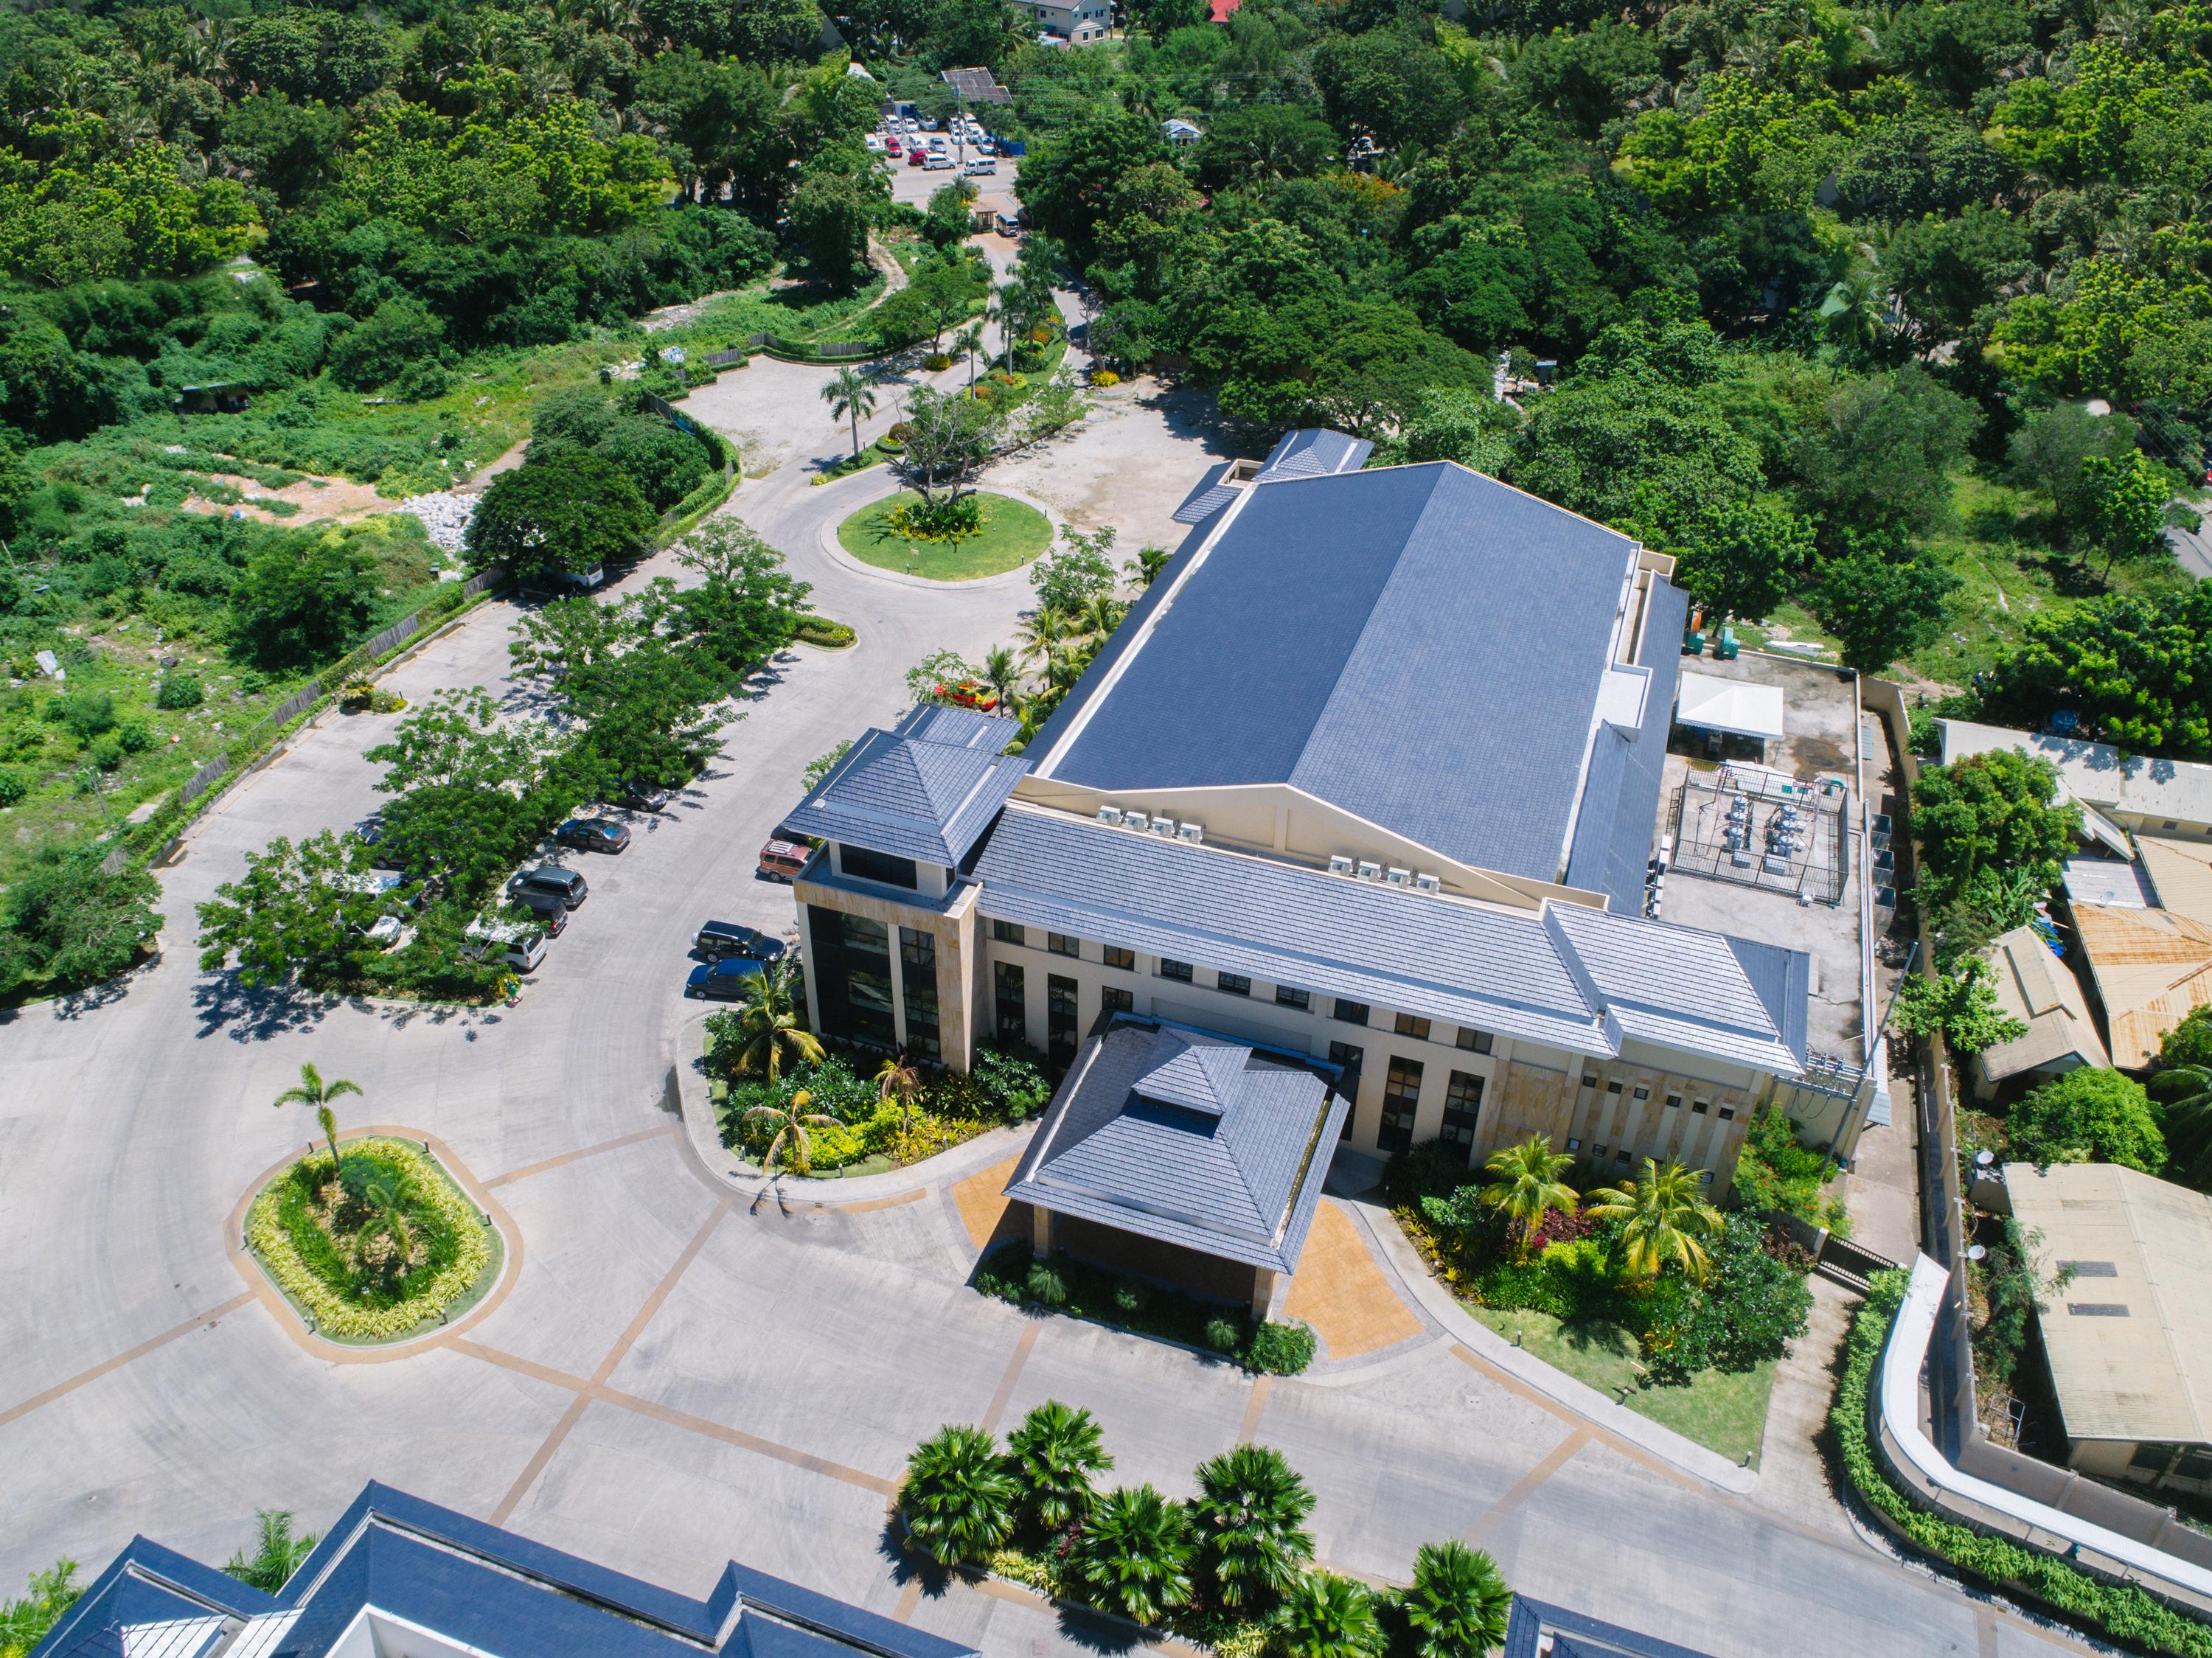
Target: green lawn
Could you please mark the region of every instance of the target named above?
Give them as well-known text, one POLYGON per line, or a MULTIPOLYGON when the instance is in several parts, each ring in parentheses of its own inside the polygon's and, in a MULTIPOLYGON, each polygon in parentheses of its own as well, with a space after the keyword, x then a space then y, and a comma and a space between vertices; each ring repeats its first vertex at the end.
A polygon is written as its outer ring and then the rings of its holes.
POLYGON ((1000 495, 979 491, 987 521, 980 533, 953 543, 911 542, 890 531, 888 515, 900 504, 919 501, 912 492, 903 492, 857 511, 839 525, 838 538, 844 549, 864 563, 945 581, 975 580, 1020 568, 1041 555, 1051 543, 1052 531, 1048 520, 1036 509, 1000 495))
POLYGON ((1637 1339, 1624 1327, 1601 1320, 1569 1323, 1534 1310, 1501 1310, 1462 1302, 1462 1306, 1486 1326, 1511 1341, 1517 1333, 1522 1348, 1554 1368, 1616 1399, 1625 1387, 1626 1407, 1739 1463, 1749 1454, 1751 1467, 1758 1467, 1774 1368, 1771 1361, 1744 1375, 1705 1371, 1686 1386, 1640 1388, 1630 1362, 1638 1356, 1637 1339))

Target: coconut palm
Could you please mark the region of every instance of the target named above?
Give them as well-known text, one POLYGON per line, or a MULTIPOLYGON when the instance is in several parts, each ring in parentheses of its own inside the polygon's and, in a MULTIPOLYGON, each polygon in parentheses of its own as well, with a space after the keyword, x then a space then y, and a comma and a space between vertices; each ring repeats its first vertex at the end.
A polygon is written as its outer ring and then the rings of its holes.
POLYGON ((1273 1623, 1273 1647, 1289 1658, 1369 1658, 1382 1650, 1383 1638, 1371 1594, 1363 1584, 1324 1570, 1306 1573, 1293 1583, 1273 1623))
POLYGON ((222 1568, 226 1574, 270 1594, 276 1594, 314 1549, 319 1540, 314 1533, 295 1536, 291 1512, 256 1509, 258 1552, 250 1560, 241 1549, 222 1568))
POLYGON ((787 963, 779 963, 752 981, 735 1016, 736 1054, 732 1066, 737 1075, 763 1078, 772 1084, 779 1080, 787 1060, 817 1064, 824 1054, 819 1040, 800 1027, 792 988, 792 969, 787 963))
POLYGON ((1185 1604, 1192 1594, 1188 1569, 1194 1550, 1188 1514, 1181 1504, 1167 1501, 1148 1482, 1135 1488, 1117 1488, 1092 1506, 1082 1541, 1079 1570, 1102 1605, 1141 1624, 1156 1624, 1169 1609, 1185 1604))
POLYGON ((1073 634, 1074 623, 1066 610, 1053 605, 1040 606, 1017 630, 1017 638, 1022 646, 1024 659, 1042 659, 1049 662, 1057 653, 1059 646, 1073 634))
POLYGON ((1711 1267, 1702 1240, 1717 1234, 1723 1224, 1720 1212, 1701 1197, 1696 1175, 1672 1160, 1662 1169, 1654 1158, 1645 1157, 1642 1171, 1630 1187, 1600 1188, 1587 1194, 1588 1212, 1595 1218, 1621 1220, 1620 1257, 1628 1272, 1638 1277, 1654 1277, 1668 1260, 1677 1261, 1691 1281, 1703 1283, 1711 1267))
POLYGON ((272 1103, 278 1107, 294 1104, 305 1105, 314 1112, 317 1122, 331 1149, 334 1175, 343 1176, 343 1168, 337 1136, 336 1118, 330 1102, 347 1095, 363 1096, 362 1087, 349 1079, 336 1078, 325 1083, 313 1063, 303 1063, 301 1069, 301 1084, 280 1094, 272 1103))
POLYGON ((968 368, 968 385, 972 388, 975 379, 977 358, 982 349, 984 329, 980 321, 968 326, 957 335, 953 343, 954 355, 966 358, 968 368))
POLYGON ((379 1173, 362 1182, 354 1194, 371 1212, 356 1236, 357 1259, 370 1271, 387 1278, 404 1277, 415 1248, 415 1233, 402 1207, 400 1189, 391 1176, 379 1173))
POLYGON ((1127 606, 1109 594, 1092 594, 1077 616, 1077 624, 1084 634, 1101 639, 1111 635, 1120 624, 1127 610, 1127 606))
POLYGON ((898 1499, 900 1512, 913 1542, 938 1563, 950 1565, 980 1558, 1004 1546, 1012 1531, 1017 1490, 1015 1482, 1003 1466, 992 1435, 974 1426, 945 1425, 911 1453, 898 1499))
POLYGON ((874 414, 876 404, 876 390, 864 373, 850 366, 842 368, 821 388, 820 396, 832 406, 833 418, 847 418, 850 422, 854 459, 858 459, 860 451, 857 430, 859 418, 874 414))
POLYGON ((1278 1450, 1248 1443, 1211 1459, 1196 1470, 1201 1493, 1192 1506, 1204 1561, 1225 1606, 1243 1609, 1267 1604, 1291 1588, 1312 1558, 1312 1539, 1302 1525, 1315 1507, 1315 1497, 1278 1450))
POLYGON ((921 1084, 920 1072, 903 1054, 883 1060, 876 1074, 879 1101, 887 1102, 896 1097, 902 1108, 902 1135, 911 1134, 911 1113, 914 1097, 921 1084))
POLYGON ((2166 1145, 2168 1176, 2201 1189, 2212 1189, 2212 1068, 2193 1064, 2178 1066, 2155 1073, 2147 1084, 2166 1145))
POLYGON ((995 647, 981 659, 980 677, 995 695, 1002 708, 1011 707, 1021 678, 1018 662, 1012 651, 1004 647, 995 647))
POLYGON ((1546 1215, 1555 1210, 1571 1214, 1577 1207, 1577 1193, 1560 1178, 1573 1162, 1570 1156, 1552 1152, 1547 1139, 1540 1135, 1492 1153, 1485 1166, 1494 1178, 1480 1190, 1479 1202, 1503 1212, 1520 1225, 1523 1248, 1540 1226, 1546 1215))
POLYGON ((1397 1593, 1395 1600, 1413 1636, 1415 1658, 1482 1658, 1504 1642, 1513 1594, 1492 1557, 1456 1540, 1422 1545, 1416 1554, 1412 1586, 1397 1593))
POLYGON ((794 1167, 803 1175, 811 1168, 811 1144, 805 1131, 808 1127, 835 1127, 836 1118, 805 1109, 811 1102, 811 1091, 803 1089, 796 1090, 786 1103, 757 1105, 744 1112, 741 1121, 769 1124, 775 1130, 761 1161, 763 1171, 772 1175, 781 1168, 794 1167))
POLYGON ((1031 1514, 1046 1530, 1058 1532, 1081 1517, 1090 1508, 1093 1497, 1091 1476, 1112 1470, 1114 1461, 1103 1449, 1099 1427, 1090 1412, 1048 1400, 1034 1409, 1008 1436, 1008 1459, 1031 1514))
POLYGON ((1125 573, 1132 582, 1143 586, 1149 586, 1164 570, 1171 556, 1167 549, 1155 545, 1148 545, 1139 550, 1125 568, 1125 573))

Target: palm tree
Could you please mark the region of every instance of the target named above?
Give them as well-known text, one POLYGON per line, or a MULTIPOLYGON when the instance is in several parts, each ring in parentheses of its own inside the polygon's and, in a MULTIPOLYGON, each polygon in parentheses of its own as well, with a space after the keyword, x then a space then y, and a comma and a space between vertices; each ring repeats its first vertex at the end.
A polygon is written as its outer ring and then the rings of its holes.
POLYGON ((412 1255, 416 1237, 401 1205, 400 1189, 389 1176, 379 1173, 362 1183, 357 1194, 372 1212, 356 1238, 359 1260, 372 1271, 390 1279, 404 1277, 412 1255))
POLYGON ((2147 1084, 2167 1147, 2167 1175, 2200 1189, 2212 1189, 2212 1068, 2191 1063, 2157 1072, 2147 1084))
POLYGON ((1548 1213, 1555 1209, 1571 1214, 1577 1208, 1577 1193, 1560 1178, 1574 1160, 1568 1155, 1553 1153, 1547 1138, 1538 1135, 1517 1145, 1499 1150, 1488 1158, 1485 1166, 1494 1178, 1478 1193, 1480 1204, 1501 1211, 1520 1225, 1522 1250, 1548 1213))
POLYGON ((787 1147, 795 1151, 795 1165, 799 1174, 805 1175, 811 1165, 811 1146, 805 1127, 835 1126, 836 1119, 822 1113, 808 1112, 804 1108, 812 1102, 811 1091, 803 1089, 796 1090, 787 1103, 756 1105, 744 1113, 741 1121, 770 1123, 775 1131, 762 1158, 763 1172, 773 1175, 780 1166, 790 1167, 793 1159, 786 1157, 787 1147))
POLYGON ((995 647, 981 659, 980 677, 995 695, 1002 709, 1011 707, 1021 678, 1018 663, 1012 652, 1004 647, 995 647))
POLYGON ((902 1135, 911 1135, 911 1106, 921 1083, 920 1072, 902 1054, 883 1061, 876 1075, 879 1101, 887 1102, 896 1097, 902 1107, 902 1135))
POLYGON ((753 981, 735 1017, 737 1051, 733 1069, 738 1075, 762 1077, 772 1084, 779 1080, 787 1058, 807 1064, 819 1063, 824 1053, 817 1038, 800 1027, 791 987, 792 970, 787 963, 780 963, 753 981))
POLYGON ((897 1503, 911 1540, 934 1561, 949 1565, 979 1558, 1003 1546, 1012 1532, 1017 1491, 1014 1480, 1003 1467, 994 1437, 981 1428, 948 1424, 918 1446, 909 1457, 897 1503))
POLYGON ((1633 1275, 1654 1277, 1668 1260, 1678 1261, 1691 1281, 1703 1283, 1710 1268, 1702 1239, 1717 1235, 1723 1224, 1719 1212, 1700 1196, 1696 1175, 1671 1160, 1662 1169, 1654 1158, 1645 1157, 1643 1171, 1628 1188, 1601 1188, 1589 1193, 1589 1213, 1598 1218, 1618 1218, 1624 1222, 1620 1239, 1622 1261, 1633 1275))
POLYGON ((1312 1539, 1302 1525, 1315 1507, 1315 1497, 1279 1450, 1248 1443, 1209 1460, 1196 1470, 1201 1492, 1193 1507, 1203 1557, 1224 1606, 1242 1609, 1272 1601, 1291 1588, 1312 1558, 1312 1539))
POLYGON ((1273 1645, 1288 1658, 1370 1658, 1382 1649, 1382 1635, 1371 1593, 1360 1583, 1324 1570, 1305 1573, 1291 1587, 1273 1622, 1273 1645))
POLYGON ((363 1090, 353 1081, 339 1078, 325 1083, 313 1063, 303 1063, 301 1070, 301 1084, 280 1094, 272 1103, 278 1107, 300 1103, 313 1110, 319 1126, 331 1147, 334 1175, 343 1177, 343 1169, 337 1140, 336 1118, 329 1102, 348 1095, 363 1096, 363 1090))
POLYGON ((1048 1400, 1034 1409, 1008 1436, 1008 1459, 1018 1483, 1024 1488, 1029 1506, 1038 1523, 1052 1533, 1064 1529, 1087 1512, 1093 1497, 1091 1476, 1112 1470, 1114 1459, 1103 1450, 1100 1431, 1091 1412, 1048 1400))
POLYGON ((1185 1604, 1192 1593, 1188 1568, 1194 1551, 1188 1514, 1180 1503, 1168 1502, 1148 1482, 1135 1488, 1118 1488, 1093 1505, 1082 1542, 1079 1570, 1105 1606, 1141 1624, 1156 1624, 1169 1609, 1185 1604))
POLYGON ((1077 624, 1084 633, 1103 640, 1115 631, 1125 615, 1127 607, 1109 594, 1093 594, 1078 616, 1077 624))
POLYGON ((857 460, 860 452, 857 430, 858 419, 875 413, 876 391, 866 375, 850 366, 839 369, 835 376, 821 388, 820 396, 832 406, 833 418, 848 418, 851 425, 854 459, 857 460))
POLYGON ((1482 1658, 1504 1643, 1513 1594, 1492 1557, 1456 1540, 1421 1545, 1415 1558, 1413 1585, 1397 1594, 1395 1601, 1412 1631, 1415 1658, 1482 1658))
POLYGON ((295 1537, 291 1512, 256 1509, 258 1552, 251 1560, 239 1550, 222 1569, 228 1575, 272 1595, 279 1592, 291 1576, 313 1552, 319 1540, 314 1533, 295 1537))
POLYGON ((1024 659, 1042 658, 1048 662, 1055 654, 1058 646, 1071 635, 1074 623, 1066 611, 1054 605, 1041 606, 1017 631, 1017 638, 1022 645, 1024 659))
POLYGON ((1164 568, 1171 556, 1167 549, 1155 545, 1147 545, 1138 551, 1126 567, 1126 573, 1131 580, 1139 586, 1149 586, 1164 568))
POLYGON ((971 388, 975 384, 977 357, 981 349, 983 338, 983 325, 979 321, 964 329, 957 335, 953 344, 955 355, 965 356, 968 366, 968 384, 971 388))

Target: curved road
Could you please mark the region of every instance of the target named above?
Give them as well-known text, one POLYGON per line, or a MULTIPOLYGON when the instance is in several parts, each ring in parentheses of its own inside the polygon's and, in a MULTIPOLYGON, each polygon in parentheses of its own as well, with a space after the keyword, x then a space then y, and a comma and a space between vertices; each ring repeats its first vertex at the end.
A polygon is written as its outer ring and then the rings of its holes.
MULTIPOLYGON (((1831 1515, 1788 1516, 1678 1473, 1503 1376, 1434 1331, 1382 1357, 1269 1386, 1176 1350, 1063 1320, 1034 1321, 965 1289, 969 1241, 945 1193, 854 1212, 743 1202, 686 1160, 665 1099, 688 1007, 679 996, 690 931, 710 914, 787 928, 789 892, 751 880, 754 855, 817 754, 901 709, 904 669, 940 644, 974 653, 1006 637, 1029 592, 1022 580, 933 591, 870 574, 821 551, 821 530, 886 486, 879 475, 812 488, 809 465, 840 446, 816 392, 823 373, 760 361, 692 403, 732 432, 769 433, 787 456, 734 503, 860 637, 848 653, 795 650, 727 733, 726 758, 619 858, 585 861, 592 894, 513 1010, 458 1012, 252 996, 192 963, 191 908, 270 837, 354 823, 377 804, 362 752, 392 720, 329 715, 212 811, 164 878, 164 958, 106 998, 29 1009, 0 1026, 0 1461, 12 1471, 0 1539, 0 1593, 64 1552, 97 1568, 134 1530, 218 1562, 246 1540, 255 1507, 287 1507, 319 1527, 372 1476, 689 1593, 734 1558, 1009 1655, 1098 1645, 1026 1597, 905 1577, 884 1546, 885 1504, 908 1448, 943 1420, 1006 1422, 1048 1395, 1095 1408, 1125 1478, 1187 1492, 1193 1465, 1246 1436, 1279 1445, 1316 1486, 1317 1552, 1340 1569, 1401 1577, 1418 1542, 1468 1534, 1497 1554, 1518 1587, 1719 1654, 2045 1653, 2045 1637, 1879 1556, 1831 1515), (438 1135, 514 1219, 524 1254, 510 1294, 467 1332, 396 1361, 331 1363, 307 1351, 249 1291, 227 1253, 224 1222, 258 1175, 305 1142, 305 1114, 269 1106, 307 1060, 366 1089, 341 1116, 438 1135)), ((412 699, 445 684, 502 685, 508 605, 490 605, 391 676, 412 699)))

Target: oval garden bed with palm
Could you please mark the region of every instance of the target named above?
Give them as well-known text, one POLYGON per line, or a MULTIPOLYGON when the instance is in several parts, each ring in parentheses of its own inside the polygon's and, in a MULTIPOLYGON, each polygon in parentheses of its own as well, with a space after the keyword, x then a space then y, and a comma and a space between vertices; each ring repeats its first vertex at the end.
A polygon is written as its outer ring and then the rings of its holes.
POLYGON ((914 491, 904 491, 854 512, 837 527, 839 544, 856 559, 878 568, 947 581, 969 580, 1001 574, 1030 563, 1046 550, 1054 536, 1049 520, 1039 510, 1001 495, 973 490, 932 505, 914 491))
POLYGON ((344 1344, 379 1344, 401 1340, 446 1323, 483 1296, 498 1279, 505 1252, 498 1234, 425 1145, 382 1135, 341 1144, 329 1101, 361 1090, 343 1079, 325 1084, 311 1066, 303 1067, 302 1083, 275 1102, 307 1104, 314 1111, 330 1150, 312 1151, 269 1180, 251 1202, 245 1227, 248 1247, 272 1282, 319 1336, 344 1344))

